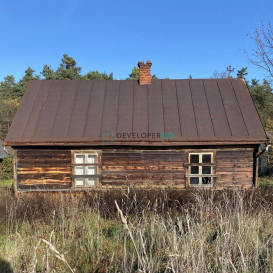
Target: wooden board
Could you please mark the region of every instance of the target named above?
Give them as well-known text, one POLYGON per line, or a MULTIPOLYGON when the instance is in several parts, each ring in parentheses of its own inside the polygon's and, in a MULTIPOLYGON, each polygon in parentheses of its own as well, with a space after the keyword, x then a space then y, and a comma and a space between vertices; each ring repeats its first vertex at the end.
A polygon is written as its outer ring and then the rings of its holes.
POLYGON ((32 149, 17 149, 17 184, 19 189, 64 189, 71 188, 72 183, 71 176, 71 150, 53 149, 40 150, 32 149))
POLYGON ((218 176, 217 178, 216 187, 238 187, 251 188, 253 184, 253 171, 254 165, 253 154, 254 150, 248 150, 238 149, 236 150, 217 150, 216 155, 216 172, 218 176))

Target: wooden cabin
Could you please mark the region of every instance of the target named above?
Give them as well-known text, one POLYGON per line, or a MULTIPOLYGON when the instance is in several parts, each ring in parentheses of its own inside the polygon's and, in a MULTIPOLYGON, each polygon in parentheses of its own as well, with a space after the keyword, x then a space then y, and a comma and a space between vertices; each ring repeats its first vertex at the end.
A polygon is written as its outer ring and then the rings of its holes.
POLYGON ((143 188, 162 187, 184 189, 189 187, 230 188, 243 188, 247 189, 258 186, 257 175, 258 146, 268 141, 247 87, 243 79, 189 79, 183 80, 151 79, 150 69, 152 64, 149 60, 147 63, 139 62, 140 73, 139 80, 36 80, 29 83, 5 141, 5 145, 10 145, 15 151, 15 191, 72 191, 127 187, 139 187, 143 188))

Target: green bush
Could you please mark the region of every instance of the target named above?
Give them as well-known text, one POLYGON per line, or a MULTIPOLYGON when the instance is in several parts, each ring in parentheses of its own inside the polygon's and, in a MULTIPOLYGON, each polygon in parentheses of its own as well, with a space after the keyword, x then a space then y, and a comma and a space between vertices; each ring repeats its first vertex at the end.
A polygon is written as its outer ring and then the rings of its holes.
POLYGON ((8 157, 7 157, 3 159, 2 164, 2 171, 0 175, 0 178, 3 180, 9 180, 13 178, 13 165, 12 158, 8 157))

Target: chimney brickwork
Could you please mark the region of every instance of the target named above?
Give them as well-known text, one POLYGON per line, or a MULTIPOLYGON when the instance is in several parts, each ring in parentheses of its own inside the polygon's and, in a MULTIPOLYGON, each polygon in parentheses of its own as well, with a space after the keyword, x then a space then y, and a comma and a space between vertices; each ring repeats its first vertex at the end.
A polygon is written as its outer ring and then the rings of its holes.
POLYGON ((139 71, 139 83, 140 85, 151 84, 151 78, 152 80, 151 73, 151 67, 152 63, 151 61, 147 61, 145 64, 143 61, 139 61, 138 63, 139 71))

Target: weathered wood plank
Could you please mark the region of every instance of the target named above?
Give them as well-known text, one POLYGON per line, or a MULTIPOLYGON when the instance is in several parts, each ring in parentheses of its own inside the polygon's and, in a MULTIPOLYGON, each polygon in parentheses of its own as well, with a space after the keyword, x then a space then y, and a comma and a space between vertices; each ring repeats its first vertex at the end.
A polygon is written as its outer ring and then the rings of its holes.
POLYGON ((61 184, 60 183, 50 184, 44 185, 46 184, 40 184, 36 182, 38 181, 32 181, 29 185, 27 184, 21 184, 17 187, 21 190, 39 189, 70 189, 72 185, 71 183, 61 184))
POLYGON ((155 166, 157 165, 151 166, 148 165, 144 166, 135 166, 129 165, 123 166, 125 165, 121 165, 117 166, 102 166, 102 170, 105 174, 106 173, 109 171, 142 171, 147 171, 151 172, 158 171, 175 171, 175 172, 184 170, 184 167, 182 166, 167 166, 163 165, 155 166))

